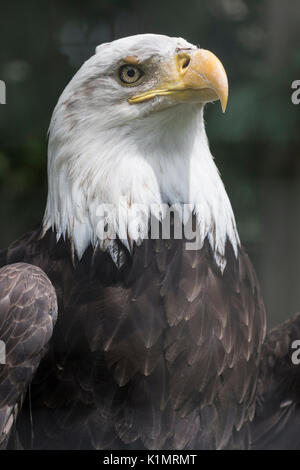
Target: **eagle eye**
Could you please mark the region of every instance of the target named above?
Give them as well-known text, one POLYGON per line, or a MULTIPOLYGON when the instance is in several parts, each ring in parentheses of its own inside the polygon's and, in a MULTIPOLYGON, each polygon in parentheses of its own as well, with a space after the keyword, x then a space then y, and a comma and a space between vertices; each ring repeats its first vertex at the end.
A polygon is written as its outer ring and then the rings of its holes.
POLYGON ((135 66, 126 64, 120 67, 118 73, 119 78, 122 83, 128 86, 132 86, 137 84, 141 80, 144 75, 144 72, 139 68, 135 66))

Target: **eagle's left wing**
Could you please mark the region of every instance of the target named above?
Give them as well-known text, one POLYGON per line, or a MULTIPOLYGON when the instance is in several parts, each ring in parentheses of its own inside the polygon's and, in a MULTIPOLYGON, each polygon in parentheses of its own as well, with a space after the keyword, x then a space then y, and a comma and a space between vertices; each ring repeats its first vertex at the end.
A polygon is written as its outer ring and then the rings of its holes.
POLYGON ((12 428, 28 387, 44 353, 47 345, 52 335, 53 327, 57 317, 57 304, 55 291, 50 281, 44 272, 38 267, 23 263, 17 263, 5 266, 0 271, 0 336, 2 351, 2 357, 0 363, 0 448, 5 448, 12 428))
POLYGON ((252 448, 257 449, 295 449, 300 448, 300 367, 297 363, 299 344, 295 342, 300 340, 300 313, 295 317, 272 329, 268 334, 263 347, 258 386, 256 413, 252 428, 252 448))

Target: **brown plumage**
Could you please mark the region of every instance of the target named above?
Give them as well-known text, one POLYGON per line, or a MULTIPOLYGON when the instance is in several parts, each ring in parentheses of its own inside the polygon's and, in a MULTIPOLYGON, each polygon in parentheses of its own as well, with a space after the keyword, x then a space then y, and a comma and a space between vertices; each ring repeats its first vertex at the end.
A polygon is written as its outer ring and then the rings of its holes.
POLYGON ((294 341, 300 339, 300 315, 298 314, 281 325, 270 330, 263 346, 257 395, 257 408, 255 420, 252 425, 252 448, 257 449, 300 449, 300 444, 299 430, 300 428, 300 382, 299 365, 292 362, 292 354, 296 351, 292 347, 294 341))
MULTIPOLYGON (((202 250, 190 251, 184 250, 184 240, 145 240, 140 247, 135 246, 132 256, 119 244, 127 261, 119 270, 107 253, 88 250, 80 262, 73 264, 70 244, 61 240, 57 243, 54 233, 48 232, 42 240, 38 230, 25 236, 2 253, 1 264, 25 262, 39 266, 48 276, 56 290, 59 308, 59 317, 47 356, 43 359, 31 387, 31 405, 33 417, 34 448, 137 448, 160 449, 241 448, 249 446, 249 423, 254 416, 257 377, 260 352, 265 330, 265 313, 255 275, 246 254, 241 249, 236 259, 229 242, 226 250, 227 264, 223 275, 215 262, 210 246, 206 241, 202 250)), ((29 404, 28 398, 19 420, 18 433, 23 446, 28 446, 29 404)))
POLYGON ((57 315, 57 305, 55 291, 48 278, 42 270, 34 266, 22 263, 17 263, 3 267, 0 271, 0 337, 6 346, 6 353, 5 364, 0 365, 0 448, 6 446, 12 428, 29 385, 44 354, 52 333, 57 315))

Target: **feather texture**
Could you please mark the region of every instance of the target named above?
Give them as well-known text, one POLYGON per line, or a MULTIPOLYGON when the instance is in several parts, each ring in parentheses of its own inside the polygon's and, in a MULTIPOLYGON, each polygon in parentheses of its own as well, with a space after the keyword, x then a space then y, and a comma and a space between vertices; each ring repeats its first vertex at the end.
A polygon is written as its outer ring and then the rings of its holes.
MULTIPOLYGON (((40 266, 47 274, 56 289, 59 306, 59 318, 51 343, 50 351, 42 362, 32 384, 32 405, 34 420, 35 448, 118 448, 179 449, 243 447, 248 443, 248 428, 255 399, 258 365, 265 328, 264 309, 256 279, 247 256, 240 249, 237 259, 229 242, 226 249, 227 264, 223 274, 216 263, 209 243, 205 242, 203 249, 193 252, 185 250, 185 240, 146 240, 139 246, 135 246, 131 256, 120 242, 118 248, 126 261, 119 270, 108 253, 99 251, 95 254, 91 246, 73 268, 70 243, 61 240, 55 245, 56 234, 49 231, 42 240, 38 230, 15 243, 2 253, 2 262, 10 263, 22 260, 40 266), (78 444, 78 430, 82 433, 82 442, 78 444)), ((19 421, 20 439, 24 442, 27 412, 25 406, 19 421)))
POLYGON ((57 317, 57 305, 55 291, 48 278, 42 270, 34 266, 22 263, 15 263, 0 269, 0 338, 6 346, 6 353, 5 364, 0 365, 0 447, 5 447, 18 414, 28 387, 46 350, 49 341, 52 335, 53 327, 57 317))

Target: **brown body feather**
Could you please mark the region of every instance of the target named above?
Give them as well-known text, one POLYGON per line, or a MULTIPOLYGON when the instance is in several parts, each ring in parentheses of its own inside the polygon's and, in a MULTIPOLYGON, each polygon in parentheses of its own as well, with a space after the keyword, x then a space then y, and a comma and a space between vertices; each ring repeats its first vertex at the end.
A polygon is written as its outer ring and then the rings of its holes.
POLYGON ((52 335, 53 328, 57 315, 57 305, 55 291, 48 278, 42 270, 34 266, 22 263, 18 263, 0 268, 0 338, 6 346, 5 364, 0 365, 0 448, 5 447, 17 416, 28 387, 46 350, 47 345, 52 335))
MULTIPOLYGON (((59 308, 59 314, 49 353, 42 361, 33 383, 31 392, 35 441, 34 448, 121 448, 176 449, 243 448, 249 445, 249 423, 254 416, 258 368, 265 329, 265 317, 264 308, 254 272, 246 254, 240 249, 236 259, 229 242, 226 248, 227 264, 223 274, 216 264, 209 243, 205 243, 200 251, 186 251, 184 240, 145 240, 140 247, 135 246, 131 256, 119 243, 125 262, 119 270, 108 254, 88 249, 81 260, 73 266, 70 244, 61 240, 57 244, 55 233, 48 232, 41 240, 39 229, 25 236, 2 253, 1 265, 24 261, 40 267, 47 273, 56 290, 59 308)), ((29 445, 24 437, 28 432, 28 409, 26 402, 17 428, 25 448, 29 445)))
POLYGON ((293 347, 293 342, 300 339, 300 315, 298 314, 281 325, 270 330, 263 346, 257 394, 257 402, 255 419, 251 427, 252 443, 252 448, 257 449, 300 449, 300 443, 300 367, 298 363, 293 363, 292 356, 295 351, 293 347))

